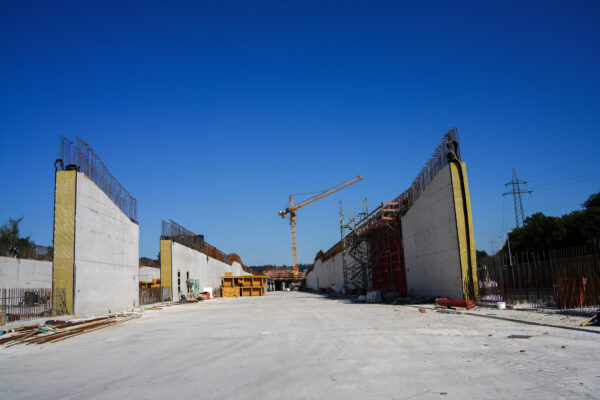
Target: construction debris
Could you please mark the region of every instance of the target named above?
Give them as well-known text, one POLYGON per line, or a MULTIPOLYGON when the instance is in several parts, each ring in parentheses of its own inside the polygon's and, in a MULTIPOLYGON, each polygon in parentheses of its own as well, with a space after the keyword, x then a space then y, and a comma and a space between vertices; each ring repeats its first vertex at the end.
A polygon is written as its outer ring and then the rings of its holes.
POLYGON ((436 300, 436 304, 443 306, 450 307, 462 307, 467 309, 471 309, 476 307, 474 301, 470 300, 459 300, 443 298, 437 298, 436 300))
POLYGON ((592 321, 596 320, 597 322, 600 321, 600 317, 599 316, 600 314, 597 314, 593 316, 580 324, 582 327, 586 326, 592 322, 592 321))

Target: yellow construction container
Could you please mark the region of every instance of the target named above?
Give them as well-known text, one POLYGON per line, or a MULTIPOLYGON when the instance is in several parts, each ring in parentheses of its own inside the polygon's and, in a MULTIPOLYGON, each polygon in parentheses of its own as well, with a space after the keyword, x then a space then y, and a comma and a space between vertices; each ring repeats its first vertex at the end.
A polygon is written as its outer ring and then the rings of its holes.
POLYGON ((237 286, 235 284, 234 277, 222 277, 222 287, 233 287, 237 286))
POLYGON ((267 282, 267 276, 234 276, 230 273, 226 273, 226 276, 222 277, 222 296, 225 297, 252 296, 264 296, 267 282))

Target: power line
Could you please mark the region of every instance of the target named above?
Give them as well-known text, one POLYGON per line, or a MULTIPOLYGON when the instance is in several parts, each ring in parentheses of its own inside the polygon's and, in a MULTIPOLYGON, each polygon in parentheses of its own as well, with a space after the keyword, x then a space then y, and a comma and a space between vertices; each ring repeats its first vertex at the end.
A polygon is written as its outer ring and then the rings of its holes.
POLYGON ((588 182, 596 180, 600 178, 600 176, 596 176, 596 177, 584 179, 577 180, 562 184, 557 184, 553 186, 547 187, 540 189, 536 189, 536 192, 555 189, 574 184, 588 182))
POLYGON ((532 187, 537 191, 546 187, 553 186, 559 184, 571 182, 575 179, 579 179, 584 178, 591 176, 595 176, 599 174, 600 174, 600 171, 596 171, 589 173, 572 177, 565 179, 545 184, 538 186, 532 187))
MULTIPOLYGON (((535 175, 533 175, 527 178, 528 181, 537 180, 542 180, 546 178, 540 178, 540 177, 550 175, 554 175, 558 173, 558 171, 571 170, 569 169, 581 168, 580 165, 581 164, 591 160, 599 159, 600 155, 596 155, 598 156, 594 156, 572 163, 568 164, 559 168, 553 170, 545 171, 535 175)), ((600 160, 589 163, 594 164, 600 162, 600 160)))

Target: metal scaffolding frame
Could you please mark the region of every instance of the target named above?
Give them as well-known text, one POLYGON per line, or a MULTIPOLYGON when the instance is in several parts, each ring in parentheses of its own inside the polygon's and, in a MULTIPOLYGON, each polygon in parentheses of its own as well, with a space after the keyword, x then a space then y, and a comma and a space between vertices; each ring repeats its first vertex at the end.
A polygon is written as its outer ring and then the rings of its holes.
POLYGON ((390 202, 383 202, 369 214, 365 198, 357 210, 345 215, 341 199, 339 203, 344 283, 345 289, 351 292, 357 290, 362 294, 372 289, 373 263, 371 256, 370 241, 371 235, 382 229, 397 229, 396 225, 401 217, 407 212, 442 168, 454 160, 461 160, 457 128, 451 128, 444 135, 430 158, 407 190, 390 202), (350 256, 348 261, 346 255, 350 256))
POLYGON ((372 280, 372 266, 370 260, 369 245, 365 236, 357 234, 354 230, 357 224, 368 215, 368 210, 367 199, 364 199, 358 209, 348 215, 344 214, 342 199, 339 203, 340 221, 340 228, 342 247, 342 256, 344 283, 344 287, 350 291, 356 290, 362 294, 370 289, 372 280), (351 260, 347 260, 346 254, 350 256, 351 260))

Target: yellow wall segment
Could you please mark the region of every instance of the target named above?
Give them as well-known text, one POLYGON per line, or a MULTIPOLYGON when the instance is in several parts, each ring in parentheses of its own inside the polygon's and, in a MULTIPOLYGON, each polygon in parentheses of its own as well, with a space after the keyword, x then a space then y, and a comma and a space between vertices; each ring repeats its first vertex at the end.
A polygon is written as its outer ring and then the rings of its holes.
POLYGON ((463 285, 463 293, 464 299, 469 299, 474 300, 479 298, 478 293, 478 281, 476 272, 477 268, 476 261, 476 253, 470 199, 466 167, 465 163, 460 162, 460 169, 456 163, 450 163, 457 227, 458 241, 461 265, 463 285))
POLYGON ((170 287, 170 296, 172 300, 173 289, 172 284, 172 240, 160 240, 160 249, 161 277, 161 288, 170 287))
POLYGON ((74 283, 74 259, 75 237, 75 204, 77 171, 57 171, 55 180, 54 239, 53 274, 53 315, 68 315, 73 313, 74 283))

